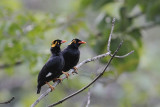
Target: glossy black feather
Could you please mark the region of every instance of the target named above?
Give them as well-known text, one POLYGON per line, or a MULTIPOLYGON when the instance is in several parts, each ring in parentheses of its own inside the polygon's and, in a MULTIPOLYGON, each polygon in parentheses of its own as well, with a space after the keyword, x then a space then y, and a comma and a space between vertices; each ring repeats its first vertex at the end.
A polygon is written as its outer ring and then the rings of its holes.
POLYGON ((64 58, 65 62, 65 66, 63 67, 63 71, 66 72, 68 71, 75 66, 76 66, 79 61, 80 56, 80 52, 78 48, 79 47, 73 47, 69 45, 67 48, 62 51, 62 54, 64 58))
POLYGON ((62 69, 64 66, 64 62, 65 64, 60 48, 60 46, 55 46, 57 47, 51 48, 51 50, 52 54, 48 61, 46 63, 43 67, 39 73, 38 78, 37 94, 40 93, 41 87, 45 84, 47 84, 45 83, 53 80, 53 79, 58 77, 60 73, 61 71, 62 73, 62 69), (49 73, 52 75, 47 76, 48 74, 49 73))

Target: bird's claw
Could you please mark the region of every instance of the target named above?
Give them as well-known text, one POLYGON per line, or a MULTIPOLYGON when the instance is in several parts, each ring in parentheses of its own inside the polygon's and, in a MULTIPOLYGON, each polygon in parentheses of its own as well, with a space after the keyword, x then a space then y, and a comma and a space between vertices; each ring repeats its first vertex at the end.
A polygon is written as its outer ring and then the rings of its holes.
POLYGON ((61 78, 56 78, 53 80, 58 81, 59 80, 61 84, 62 80, 61 78))
POLYGON ((78 69, 75 67, 73 67, 74 71, 72 73, 74 76, 74 73, 78 74, 78 69))
POLYGON ((52 92, 54 89, 54 87, 47 82, 46 83, 51 89, 52 92))
POLYGON ((67 79, 68 79, 69 75, 69 73, 62 71, 63 74, 65 74, 67 79))

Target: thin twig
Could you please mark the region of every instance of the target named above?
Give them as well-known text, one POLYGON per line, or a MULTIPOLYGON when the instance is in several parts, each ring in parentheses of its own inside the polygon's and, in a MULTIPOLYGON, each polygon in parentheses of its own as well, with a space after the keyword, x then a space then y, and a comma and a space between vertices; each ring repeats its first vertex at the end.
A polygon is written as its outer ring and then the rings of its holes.
POLYGON ((17 61, 19 62, 15 62, 14 64, 8 64, 0 65, 0 69, 3 69, 8 68, 14 66, 18 66, 23 63, 21 62, 23 61, 17 61))
POLYGON ((115 19, 114 17, 112 21, 112 26, 111 30, 108 41, 107 50, 109 53, 110 51, 110 47, 112 35, 114 29, 115 19))
MULTIPOLYGON (((107 51, 110 52, 111 52, 110 48, 112 35, 113 33, 115 22, 115 18, 113 18, 112 22, 112 26, 111 30, 108 41, 107 47, 107 51)), ((127 54, 122 56, 117 56, 117 55, 114 57, 119 58, 123 58, 133 53, 135 51, 132 51, 128 53, 127 54)), ((113 56, 111 53, 110 56, 113 56)))
POLYGON ((47 107, 52 107, 62 103, 68 99, 80 93, 86 89, 98 80, 104 73, 110 64, 112 60, 119 50, 123 42, 121 42, 118 47, 116 51, 115 51, 113 55, 110 59, 108 63, 105 67, 104 69, 93 81, 83 88, 72 94, 59 101, 56 103, 50 105, 47 107))
POLYGON ((15 98, 13 96, 11 99, 5 102, 0 103, 1 104, 8 104, 12 102, 15 98))
POLYGON ((89 88, 88 90, 88 95, 86 107, 89 107, 90 103, 90 99, 91 93, 89 88))
MULTIPOLYGON (((114 57, 119 58, 123 58, 128 56, 134 52, 134 50, 132 50, 132 51, 126 54, 121 56, 117 56, 117 55, 114 57)), ((113 56, 111 53, 110 56, 113 56)))

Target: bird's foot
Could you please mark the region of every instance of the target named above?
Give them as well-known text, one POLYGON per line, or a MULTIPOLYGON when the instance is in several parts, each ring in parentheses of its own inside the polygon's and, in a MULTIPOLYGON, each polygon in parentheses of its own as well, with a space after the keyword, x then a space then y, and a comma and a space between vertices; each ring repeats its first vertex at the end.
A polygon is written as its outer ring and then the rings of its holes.
POLYGON ((58 81, 59 80, 61 84, 62 80, 61 78, 56 78, 53 80, 58 81))
POLYGON ((54 87, 47 82, 46 83, 51 89, 52 92, 54 89, 54 87))
POLYGON ((75 67, 73 67, 74 71, 72 73, 74 76, 74 73, 78 74, 78 69, 75 67))
POLYGON ((68 79, 69 75, 69 73, 62 71, 63 74, 65 74, 67 79, 68 79))

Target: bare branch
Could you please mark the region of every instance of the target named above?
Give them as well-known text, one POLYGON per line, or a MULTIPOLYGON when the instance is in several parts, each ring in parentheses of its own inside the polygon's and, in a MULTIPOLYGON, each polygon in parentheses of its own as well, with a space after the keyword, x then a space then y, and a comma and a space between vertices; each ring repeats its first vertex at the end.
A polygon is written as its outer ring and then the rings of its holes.
MULTIPOLYGON (((115 22, 115 18, 113 18, 112 22, 112 26, 111 30, 108 41, 107 50, 109 52, 111 52, 110 48, 112 35, 113 33, 115 22)), ((123 58, 133 53, 135 51, 132 51, 126 54, 127 55, 119 56, 114 56, 117 58, 123 58)), ((113 56, 111 53, 110 56, 113 56)))
POLYGON ((12 66, 18 66, 23 63, 21 62, 23 61, 18 61, 13 64, 8 64, 0 65, 0 69, 3 69, 8 68, 12 66))
MULTIPOLYGON (((133 49, 132 51, 122 56, 117 56, 117 55, 114 57, 119 58, 123 58, 128 56, 134 52, 133 49)), ((111 53, 110 56, 113 56, 111 53)))
POLYGON ((88 89, 88 96, 87 103, 86 107, 89 107, 90 102, 90 98, 91 94, 90 89, 88 89))
POLYGON ((120 48, 123 42, 121 42, 118 47, 116 51, 115 51, 113 55, 110 59, 108 63, 103 70, 93 81, 83 88, 72 94, 59 101, 56 103, 50 105, 47 107, 52 107, 62 103, 68 99, 80 93, 86 89, 98 80, 104 73, 110 64, 114 57, 116 55, 120 48))
POLYGON ((8 104, 12 102, 15 98, 13 96, 11 99, 5 102, 0 103, 1 104, 8 104))
POLYGON ((114 29, 115 19, 114 17, 112 21, 112 26, 111 30, 108 41, 107 50, 109 53, 110 51, 110 46, 112 35, 114 29))

